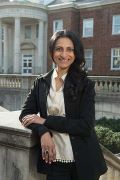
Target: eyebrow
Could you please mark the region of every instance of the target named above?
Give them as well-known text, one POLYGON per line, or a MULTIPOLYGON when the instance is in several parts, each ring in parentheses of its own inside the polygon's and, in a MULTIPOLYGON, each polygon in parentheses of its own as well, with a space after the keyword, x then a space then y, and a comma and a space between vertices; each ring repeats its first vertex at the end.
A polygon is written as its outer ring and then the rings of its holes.
MULTIPOLYGON (((70 48, 74 49, 74 47, 68 46, 65 48, 70 48)), ((55 46, 56 49, 56 47, 59 48, 57 47, 63 48, 64 48, 64 47, 57 45, 59 46, 55 46)))

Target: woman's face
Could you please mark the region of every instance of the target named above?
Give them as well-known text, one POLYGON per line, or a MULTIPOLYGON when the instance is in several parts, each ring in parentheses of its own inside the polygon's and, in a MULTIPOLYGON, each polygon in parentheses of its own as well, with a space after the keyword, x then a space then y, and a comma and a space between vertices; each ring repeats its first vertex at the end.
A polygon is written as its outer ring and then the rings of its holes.
POLYGON ((63 38, 60 38, 56 41, 55 48, 53 53, 53 57, 54 61, 58 68, 58 70, 66 70, 66 72, 74 61, 75 60, 74 47, 73 43, 70 39, 66 37, 61 37, 63 38))

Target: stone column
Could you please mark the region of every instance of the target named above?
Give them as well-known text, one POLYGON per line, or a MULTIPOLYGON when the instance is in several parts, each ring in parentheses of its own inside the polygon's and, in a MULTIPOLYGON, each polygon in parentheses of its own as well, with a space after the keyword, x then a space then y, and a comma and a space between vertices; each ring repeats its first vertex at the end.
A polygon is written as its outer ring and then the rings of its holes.
POLYGON ((47 43, 47 36, 48 28, 48 24, 46 21, 44 24, 44 38, 43 36, 44 46, 43 44, 44 48, 44 57, 43 61, 44 59, 43 68, 43 72, 46 73, 47 71, 47 51, 48 53, 47 48, 48 48, 47 43))
POLYGON ((20 55, 20 19, 21 18, 17 17, 15 19, 15 25, 14 40, 14 73, 18 73, 16 74, 20 73, 21 70, 20 65, 21 64, 20 61, 21 63, 20 58, 21 60, 20 55))
POLYGON ((42 73, 43 73, 43 68, 44 54, 44 46, 43 48, 44 44, 43 38, 44 36, 44 22, 41 20, 39 20, 39 28, 38 32, 39 30, 38 35, 38 51, 37 64, 36 63, 37 68, 37 72, 35 73, 39 73, 37 74, 42 73))
POLYGON ((0 18, 0 74, 2 71, 2 20, 0 18))
POLYGON ((3 61, 4 67, 4 73, 6 73, 7 75, 8 71, 8 30, 7 25, 4 25, 4 63, 3 61))

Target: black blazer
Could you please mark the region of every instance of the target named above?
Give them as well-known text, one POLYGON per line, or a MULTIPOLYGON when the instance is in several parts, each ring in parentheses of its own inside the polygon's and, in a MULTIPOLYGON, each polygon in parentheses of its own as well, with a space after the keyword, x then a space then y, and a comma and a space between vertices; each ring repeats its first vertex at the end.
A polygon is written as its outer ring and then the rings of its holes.
MULTIPOLYGON (((20 120, 26 115, 31 114, 35 114, 40 113, 40 116, 46 119, 44 125, 32 124, 28 127, 39 135, 41 135, 46 132, 51 130, 49 129, 55 130, 61 133, 68 133, 70 137, 72 147, 75 161, 77 168, 78 175, 80 180, 95 180, 96 175, 101 175, 107 171, 107 169, 105 161, 99 144, 97 138, 94 128, 95 118, 95 102, 94 98, 95 98, 94 82, 90 81, 87 77, 80 81, 80 86, 82 86, 82 91, 78 95, 77 99, 71 102, 67 95, 67 90, 68 92, 67 86, 69 82, 68 78, 66 77, 63 91, 64 95, 65 107, 66 117, 56 116, 47 116, 47 109, 46 107, 47 95, 49 92, 51 81, 51 77, 53 70, 45 75, 41 76, 36 79, 32 88, 26 100, 24 105, 20 116, 20 120)), ((41 150, 39 146, 38 159, 37 168, 39 173, 48 173, 50 170, 50 165, 45 163, 42 159, 41 154, 41 150)))

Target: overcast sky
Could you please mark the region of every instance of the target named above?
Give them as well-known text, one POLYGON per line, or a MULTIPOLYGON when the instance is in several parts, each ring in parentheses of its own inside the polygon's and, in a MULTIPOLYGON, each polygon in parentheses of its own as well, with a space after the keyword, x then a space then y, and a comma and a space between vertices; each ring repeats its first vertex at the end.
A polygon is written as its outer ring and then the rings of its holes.
MULTIPOLYGON (((45 5, 46 4, 54 0, 44 0, 45 5)), ((43 0, 41 0, 29 0, 32 2, 39 2, 43 0)), ((17 0, 20 1, 25 1, 23 0, 17 0)), ((15 0, 10 0, 11 2, 15 0)))
POLYGON ((52 1, 53 0, 44 0, 45 3, 48 3, 52 1))

